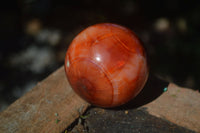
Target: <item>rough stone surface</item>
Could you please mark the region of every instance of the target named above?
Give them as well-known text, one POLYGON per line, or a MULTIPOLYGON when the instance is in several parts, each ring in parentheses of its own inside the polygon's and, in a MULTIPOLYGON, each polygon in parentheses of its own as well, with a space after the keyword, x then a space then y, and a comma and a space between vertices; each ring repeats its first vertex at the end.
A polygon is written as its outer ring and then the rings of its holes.
POLYGON ((103 132, 104 133, 112 133, 110 132, 117 133, 195 133, 195 132, 185 128, 172 123, 168 121, 148 114, 144 109, 145 108, 137 109, 132 109, 127 112, 128 111, 122 110, 117 110, 119 111, 113 110, 106 110, 97 108, 93 108, 87 113, 89 113, 89 117, 87 118, 85 122, 88 127, 88 132, 91 133, 103 132))
POLYGON ((190 89, 178 87, 177 85, 173 84, 169 84, 168 89, 168 91, 162 94, 162 95, 152 102, 146 105, 143 106, 146 107, 148 112, 153 115, 164 118, 172 122, 177 124, 194 130, 198 132, 200 132, 200 93, 196 91, 194 91, 190 89))

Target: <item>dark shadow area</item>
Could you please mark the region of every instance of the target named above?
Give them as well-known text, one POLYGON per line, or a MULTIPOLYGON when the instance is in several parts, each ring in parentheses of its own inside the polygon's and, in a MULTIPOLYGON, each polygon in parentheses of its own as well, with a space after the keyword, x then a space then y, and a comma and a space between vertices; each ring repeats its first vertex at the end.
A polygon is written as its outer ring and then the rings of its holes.
POLYGON ((160 96, 164 92, 164 88, 168 86, 169 83, 160 79, 157 77, 151 74, 150 74, 147 82, 145 86, 142 90, 137 96, 127 103, 126 104, 119 107, 113 108, 115 111, 115 109, 118 110, 125 110, 137 108, 151 102, 160 96))

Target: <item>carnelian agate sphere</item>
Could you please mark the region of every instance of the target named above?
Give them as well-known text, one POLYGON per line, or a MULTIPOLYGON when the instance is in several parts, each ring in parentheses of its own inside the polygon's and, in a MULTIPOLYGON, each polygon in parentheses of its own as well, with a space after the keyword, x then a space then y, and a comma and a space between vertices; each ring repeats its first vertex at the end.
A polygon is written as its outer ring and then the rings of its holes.
POLYGON ((65 68, 66 74, 71 85, 75 92, 84 99, 90 103, 97 106, 104 107, 112 107, 121 105, 127 102, 138 94, 144 86, 146 82, 148 75, 148 71, 146 55, 143 47, 137 36, 133 32, 126 28, 115 24, 107 23, 103 23, 101 24, 97 24, 89 27, 84 30, 76 36, 70 45, 65 58, 65 68))

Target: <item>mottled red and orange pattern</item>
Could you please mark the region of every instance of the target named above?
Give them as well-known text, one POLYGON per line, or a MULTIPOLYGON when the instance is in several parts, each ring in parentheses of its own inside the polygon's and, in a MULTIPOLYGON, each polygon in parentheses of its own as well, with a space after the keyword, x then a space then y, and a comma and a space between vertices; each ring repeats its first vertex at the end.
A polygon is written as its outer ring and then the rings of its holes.
POLYGON ((144 49, 140 41, 136 35, 130 30, 122 26, 114 24, 108 23, 103 23, 91 26, 87 28, 77 35, 72 42, 66 54, 65 61, 65 68, 66 74, 71 85, 75 92, 84 99, 90 103, 97 106, 104 107, 112 107, 121 105, 127 102, 138 94, 144 86, 148 77, 148 68, 146 56, 144 49))

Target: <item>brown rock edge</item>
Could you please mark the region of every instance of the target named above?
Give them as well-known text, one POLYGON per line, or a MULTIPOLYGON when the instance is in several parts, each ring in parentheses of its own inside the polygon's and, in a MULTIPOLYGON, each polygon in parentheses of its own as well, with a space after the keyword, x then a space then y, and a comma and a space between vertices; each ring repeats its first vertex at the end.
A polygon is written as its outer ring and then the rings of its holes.
POLYGON ((29 92, 9 106, 6 110, 0 113, 0 132, 5 133, 57 133, 61 132, 71 124, 75 119, 79 117, 79 115, 83 113, 89 105, 89 104, 77 96, 73 91, 69 84, 65 75, 64 67, 62 67, 52 74, 40 83, 29 92))
POLYGON ((189 89, 180 87, 172 83, 171 82, 168 86, 168 90, 160 96, 155 100, 150 103, 143 106, 143 107, 147 107, 147 111, 151 114, 155 116, 163 118, 172 122, 179 125, 195 131, 199 133, 200 133, 200 93, 196 91, 189 89))

